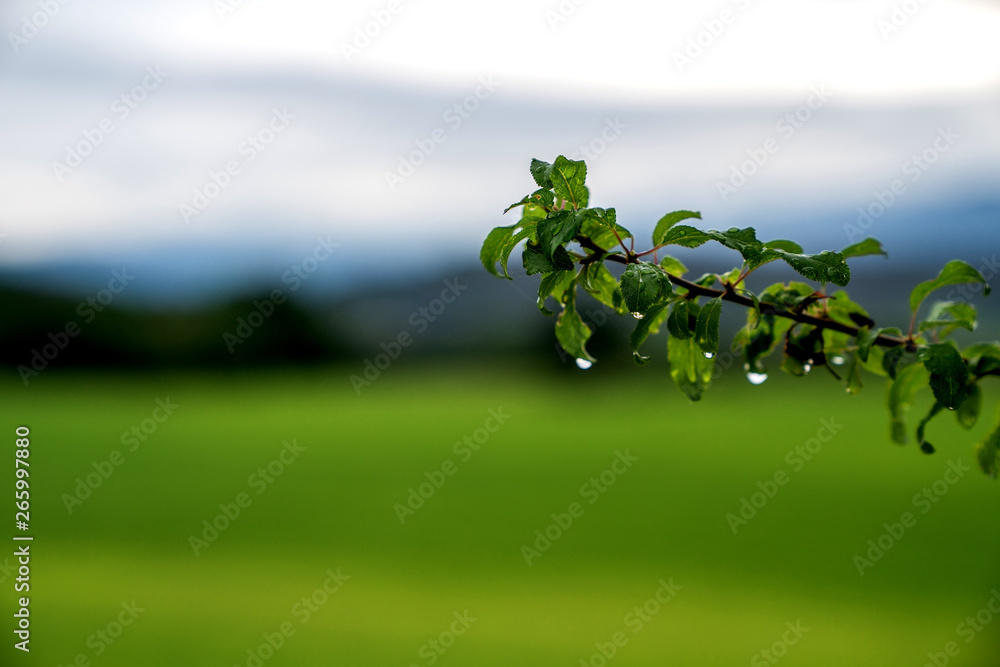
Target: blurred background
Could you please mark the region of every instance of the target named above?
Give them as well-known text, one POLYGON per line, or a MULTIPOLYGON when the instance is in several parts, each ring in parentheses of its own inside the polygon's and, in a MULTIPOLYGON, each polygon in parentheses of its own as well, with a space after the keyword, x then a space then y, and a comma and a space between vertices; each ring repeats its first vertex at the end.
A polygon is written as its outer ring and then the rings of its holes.
MULTIPOLYGON (((649 367, 634 368, 626 345, 630 326, 593 301, 582 304, 598 364, 583 372, 556 346, 552 323, 533 308, 538 278, 525 276, 514 252, 511 283, 488 276, 477 257, 489 229, 516 221, 504 208, 534 189, 527 164, 560 156, 586 160, 592 205, 611 207, 643 245, 661 214, 680 208, 701 211, 705 227, 754 226, 761 239, 792 238, 813 253, 876 236, 890 255, 852 260, 851 294, 884 326, 907 326, 909 290, 953 258, 971 263, 990 280, 1000 271, 1000 5, 986 1, 729 1, 696 4, 575 0, 473 4, 442 0, 349 2, 208 0, 167 2, 12 0, 0 8, 0 305, 0 391, 4 429, 29 425, 33 439, 33 652, 3 648, 10 664, 253 665, 734 664, 995 665, 1000 646, 999 538, 993 525, 1000 490, 973 466, 971 445, 985 436, 999 392, 985 386, 989 416, 970 431, 935 422, 936 456, 889 444, 881 378, 853 398, 829 377, 773 378, 752 389, 733 355, 719 355, 724 372, 701 403, 691 404, 670 384, 662 337, 649 367), (917 519, 900 537, 893 527, 907 511, 917 519)), ((737 255, 719 246, 675 253, 695 275, 735 267, 737 255)), ((1000 309, 977 296, 981 326, 964 341, 997 339, 1000 309)), ((752 277, 751 289, 797 277, 772 264, 752 277)), ((14 605, 12 558, 0 557, 5 605, 14 605)), ((724 334, 731 337, 746 313, 723 311, 724 334)))

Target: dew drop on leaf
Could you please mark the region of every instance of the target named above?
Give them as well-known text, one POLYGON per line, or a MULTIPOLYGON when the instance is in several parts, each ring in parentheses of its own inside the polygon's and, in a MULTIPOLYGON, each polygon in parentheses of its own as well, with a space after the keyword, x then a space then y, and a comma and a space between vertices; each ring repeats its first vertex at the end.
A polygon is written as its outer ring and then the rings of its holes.
POLYGON ((631 312, 631 314, 636 320, 640 320, 644 318, 644 314, 637 312, 631 312))
POLYGON ((708 352, 703 352, 703 356, 707 359, 711 359, 715 356, 714 353, 708 352))
POLYGON ((764 383, 768 379, 768 375, 764 373, 747 372, 746 376, 749 382, 754 385, 759 385, 764 383))
POLYGON ((593 362, 583 358, 577 358, 575 361, 578 368, 585 370, 589 369, 593 366, 593 362))
POLYGON ((844 357, 840 356, 834 356, 830 358, 831 364, 839 366, 845 363, 844 357))
POLYGON ((809 373, 812 369, 812 365, 808 363, 807 363, 802 366, 803 373, 804 375, 809 373))

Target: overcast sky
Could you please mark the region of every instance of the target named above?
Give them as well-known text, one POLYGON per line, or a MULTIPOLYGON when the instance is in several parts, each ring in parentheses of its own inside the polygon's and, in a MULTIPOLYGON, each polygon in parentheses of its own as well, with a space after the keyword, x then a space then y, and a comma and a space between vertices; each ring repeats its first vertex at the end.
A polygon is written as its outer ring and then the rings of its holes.
POLYGON ((668 209, 697 208, 706 213, 706 225, 723 227, 770 213, 826 208, 846 213, 823 238, 840 237, 851 215, 899 178, 908 185, 899 207, 997 192, 1000 169, 1000 11, 993 2, 747 0, 701 3, 588 0, 486 3, 433 0, 351 2, 192 0, 132 2, 6 1, 0 11, 0 199, 0 265, 114 253, 166 244, 289 246, 326 233, 351 249, 429 248, 445 237, 450 252, 473 252, 504 206, 530 189, 527 162, 563 153, 588 158, 595 203, 616 206, 643 228, 668 209), (914 155, 934 158, 925 166, 908 163, 914 155), (743 182, 733 170, 753 171, 743 182))

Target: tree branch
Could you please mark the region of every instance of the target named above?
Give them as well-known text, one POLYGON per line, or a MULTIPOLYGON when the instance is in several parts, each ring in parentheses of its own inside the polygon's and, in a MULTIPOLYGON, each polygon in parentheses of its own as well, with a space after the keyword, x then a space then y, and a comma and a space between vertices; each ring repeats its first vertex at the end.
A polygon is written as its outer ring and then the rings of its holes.
MULTIPOLYGON (((768 303, 759 303, 761 313, 781 317, 823 329, 828 329, 856 337, 860 328, 832 320, 787 310, 768 303)), ((705 287, 666 272, 672 284, 686 289, 691 295, 718 298, 750 308, 755 307, 752 299, 741 295, 729 288, 722 290, 705 287)), ((605 260, 625 264, 638 262, 637 256, 628 258, 619 254, 609 253, 587 237, 579 235, 574 239, 584 248, 595 253, 581 262, 589 263, 605 260)), ((885 347, 896 347, 910 344, 908 339, 884 334, 880 334, 875 340, 873 344, 885 347)))

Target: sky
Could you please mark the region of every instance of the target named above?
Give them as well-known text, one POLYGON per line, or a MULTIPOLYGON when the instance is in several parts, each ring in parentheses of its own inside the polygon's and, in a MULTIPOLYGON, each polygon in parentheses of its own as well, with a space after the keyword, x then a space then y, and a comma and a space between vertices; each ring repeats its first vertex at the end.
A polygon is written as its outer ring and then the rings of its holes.
POLYGON ((499 212, 532 188, 526 167, 532 157, 551 160, 559 154, 588 160, 594 204, 618 207, 620 222, 648 230, 667 209, 702 209, 708 226, 763 225, 769 234, 805 233, 819 242, 846 245, 861 211, 869 210, 897 180, 903 186, 884 217, 873 218, 873 231, 902 234, 895 212, 995 197, 1000 176, 1000 6, 995 2, 749 0, 697 3, 593 0, 487 3, 432 0, 353 2, 198 0, 132 2, 35 0, 5 2, 0 12, 0 198, 0 268, 170 252, 171 261, 212 262, 211 248, 233 251, 226 258, 295 256, 325 239, 353 258, 388 253, 404 264, 418 256, 473 257, 488 228, 509 222, 499 212))

